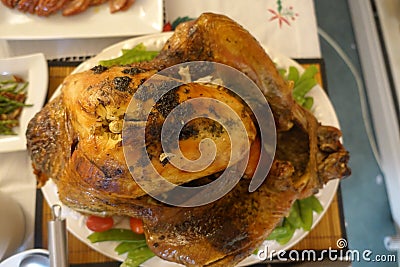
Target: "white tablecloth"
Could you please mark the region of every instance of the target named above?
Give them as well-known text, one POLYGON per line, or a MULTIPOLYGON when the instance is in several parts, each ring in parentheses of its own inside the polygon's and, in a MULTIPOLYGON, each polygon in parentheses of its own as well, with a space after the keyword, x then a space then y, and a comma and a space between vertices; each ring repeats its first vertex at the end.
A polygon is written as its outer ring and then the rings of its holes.
POLYGON ((256 0, 240 1, 222 0, 218 1, 212 0, 191 1, 185 0, 165 0, 166 22, 172 23, 179 17, 197 18, 202 12, 211 12, 224 14, 232 18, 253 34, 259 42, 274 51, 293 58, 321 58, 313 0, 256 0))
MULTIPOLYGON (((293 58, 320 58, 321 56, 318 38, 316 19, 312 0, 254 0, 242 1, 220 0, 165 0, 165 21, 172 24, 178 17, 184 17, 195 18, 203 12, 212 12, 225 14, 238 22, 251 32, 261 43, 272 50, 293 58)), ((0 44, 0 57, 15 56, 40 52, 44 53, 47 59, 52 59, 81 56, 91 56, 97 54, 105 47, 130 37, 115 37, 109 38, 70 39, 32 40, 8 40, 0 44)))
MULTIPOLYGON (((213 12, 226 14, 237 21, 247 29, 264 45, 274 51, 293 58, 321 58, 313 0, 252 0, 242 1, 220 0, 165 0, 165 22, 172 24, 179 17, 195 18, 203 12, 213 12)), ((26 215, 27 227, 26 239, 22 248, 28 248, 33 246, 33 241, 35 202, 35 183, 26 151, 11 153, 0 153, 0 190, 8 192, 22 205, 26 215)), ((7 40, 1 39, 1 28, 0 31, 0 58, 23 55, 40 52, 45 54, 46 59, 56 59, 69 57, 92 56, 98 53, 103 49, 112 44, 128 38, 124 37, 76 39, 22 40, 7 40)), ((51 24, 51 17, 47 18, 51 24)))

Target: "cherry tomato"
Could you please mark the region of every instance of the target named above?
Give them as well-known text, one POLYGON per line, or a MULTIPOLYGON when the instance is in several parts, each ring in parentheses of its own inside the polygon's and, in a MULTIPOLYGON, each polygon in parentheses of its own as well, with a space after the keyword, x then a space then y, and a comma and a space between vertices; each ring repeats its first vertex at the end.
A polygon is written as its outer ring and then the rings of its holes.
POLYGON ((172 30, 172 26, 168 21, 163 27, 163 32, 172 31, 173 29, 172 30))
POLYGON ((138 234, 142 234, 144 233, 143 222, 141 219, 131 217, 130 220, 130 227, 133 232, 138 234))
POLYGON ((89 229, 95 232, 103 232, 112 228, 114 222, 112 217, 101 217, 93 215, 91 215, 87 218, 86 225, 88 228, 89 229))

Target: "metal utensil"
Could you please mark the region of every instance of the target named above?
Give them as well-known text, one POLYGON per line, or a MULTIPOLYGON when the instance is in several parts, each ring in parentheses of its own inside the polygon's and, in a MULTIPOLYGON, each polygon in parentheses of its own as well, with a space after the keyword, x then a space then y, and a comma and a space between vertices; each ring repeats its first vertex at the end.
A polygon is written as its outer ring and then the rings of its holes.
POLYGON ((36 253, 29 254, 20 261, 19 267, 46 267, 50 266, 49 256, 48 255, 43 253, 39 253, 35 252, 36 253))
POLYGON ((68 267, 68 254, 67 237, 66 224, 66 220, 61 218, 61 206, 56 204, 52 206, 52 220, 48 222, 48 239, 49 249, 50 267, 68 267))

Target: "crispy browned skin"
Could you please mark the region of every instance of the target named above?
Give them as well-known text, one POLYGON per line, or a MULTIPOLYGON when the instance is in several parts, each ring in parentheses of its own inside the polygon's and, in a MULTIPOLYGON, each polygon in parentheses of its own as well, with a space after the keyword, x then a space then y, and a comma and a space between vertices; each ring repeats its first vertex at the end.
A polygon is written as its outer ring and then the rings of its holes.
POLYGON ((226 16, 204 14, 195 21, 180 24, 177 28, 173 36, 168 40, 160 54, 155 60, 145 65, 150 68, 161 69, 182 62, 198 60, 212 61, 222 63, 234 67, 250 77, 260 88, 268 100, 274 112, 278 129, 289 129, 292 125, 292 115, 291 111, 294 101, 291 95, 291 89, 280 76, 273 62, 265 52, 256 39, 250 35, 248 31, 226 16))
MULTIPOLYGON (((329 160, 327 153, 319 153, 318 139, 320 124, 311 113, 295 103, 291 93, 291 86, 285 82, 278 72, 274 64, 258 42, 242 27, 232 20, 225 16, 212 14, 204 14, 195 21, 180 24, 177 28, 174 35, 168 40, 159 56, 153 61, 141 65, 149 68, 161 68, 182 62, 197 60, 205 60, 223 63, 238 69, 249 76, 260 88, 268 101, 274 115, 279 138, 284 135, 284 140, 290 138, 296 142, 287 142, 287 145, 278 141, 278 146, 276 158, 284 160, 297 165, 293 178, 297 184, 297 188, 303 188, 303 197, 315 193, 326 181, 317 171, 319 165, 327 165, 329 161, 340 162, 340 164, 330 164, 331 168, 330 172, 334 173, 333 177, 341 177, 348 176, 350 172, 346 164, 349 157, 348 153, 341 144, 329 152, 329 160), (297 158, 300 147, 303 148, 301 161, 297 158), (294 152, 281 152, 286 150, 294 152), (301 144, 300 146, 292 144, 301 144)), ((325 132, 333 131, 340 136, 340 131, 329 127, 325 132)))
POLYGON ((204 206, 184 209, 165 207, 151 207, 152 216, 144 217, 145 228, 148 245, 162 258, 189 266, 231 266, 250 254, 264 241, 277 222, 285 215, 295 199, 296 193, 293 184, 289 182, 293 169, 282 163, 276 162, 266 182, 254 193, 248 193, 248 181, 243 180, 228 194, 220 200, 204 206))
POLYGON ((29 128, 27 131, 27 137, 29 140, 27 143, 32 161, 33 168, 37 177, 39 187, 45 184, 49 177, 59 177, 66 164, 73 148, 73 142, 70 136, 71 131, 69 126, 66 122, 66 115, 64 106, 62 104, 60 96, 53 101, 49 103, 38 113, 35 116, 29 124, 29 128))
POLYGON ((13 8, 17 5, 18 1, 18 0, 1 0, 4 5, 10 8, 13 8))
MULTIPOLYGON (((341 131, 333 127, 320 125, 312 114, 295 103, 291 95, 291 88, 279 75, 272 61, 253 37, 239 25, 225 16, 207 13, 202 15, 195 21, 182 24, 168 41, 158 57, 151 62, 136 64, 131 68, 138 70, 126 75, 132 79, 129 88, 133 90, 155 70, 160 70, 177 63, 195 60, 215 61, 232 66, 245 73, 257 83, 271 106, 277 127, 277 149, 273 164, 266 180, 255 193, 247 193, 249 179, 242 179, 232 191, 221 199, 205 206, 193 208, 183 208, 166 206, 143 194, 127 172, 118 136, 106 129, 110 129, 111 121, 121 119, 132 92, 128 90, 116 90, 113 80, 121 75, 122 67, 114 67, 97 75, 89 71, 68 77, 65 82, 62 95, 44 108, 30 123, 27 133, 28 146, 39 181, 43 183, 47 178, 53 178, 58 186, 61 201, 72 208, 85 212, 102 212, 109 215, 127 215, 144 219, 146 237, 149 246, 159 257, 191 266, 232 266, 254 251, 288 212, 294 200, 313 194, 331 179, 345 177, 351 173, 347 165, 349 154, 340 142, 341 131)), ((251 178, 257 164, 260 147, 259 136, 250 138, 252 143, 248 166, 244 178, 251 178)), ((211 175, 193 183, 215 178, 222 169, 215 166, 211 171, 206 171, 196 178, 211 175)), ((181 148, 190 154, 198 137, 207 137, 210 133, 204 131, 181 148)), ((229 99, 224 93, 218 94, 214 88, 206 87, 204 92, 218 99, 229 99)), ((157 160, 161 151, 157 143, 147 147, 157 160)), ((160 112, 150 120, 150 125, 160 125, 160 112)), ((194 180, 184 175, 174 182, 182 183, 194 180)), ((178 89, 176 93, 179 104, 184 98, 178 89)), ((159 162, 154 161, 156 168, 166 168, 159 162)), ((192 93, 196 97, 196 86, 191 85, 192 93)), ((220 147, 224 147, 217 137, 216 142, 220 147)), ((237 108, 243 109, 238 101, 237 108)), ((155 136, 145 136, 152 140, 155 136)), ((130 125, 134 131, 135 124, 130 125)))
MULTIPOLYGON (((92 70, 69 76, 64 82, 62 95, 50 105, 55 105, 62 102, 60 110, 65 116, 60 116, 54 125, 43 121, 42 114, 51 113, 53 108, 48 106, 31 121, 28 132, 28 146, 31 151, 42 150, 44 140, 37 141, 32 137, 36 132, 52 136, 60 125, 70 129, 68 137, 68 143, 62 147, 56 146, 41 152, 46 154, 41 159, 42 153, 34 153, 34 168, 48 177, 52 177, 58 183, 61 200, 71 206, 76 204, 68 202, 72 199, 82 199, 81 193, 77 192, 74 196, 69 188, 73 179, 73 184, 82 188, 92 188, 100 195, 107 195, 110 202, 117 201, 123 197, 127 200, 136 198, 145 194, 132 178, 126 164, 122 144, 122 125, 125 112, 130 101, 138 86, 144 82, 155 71, 149 71, 134 75, 123 73, 133 68, 127 67, 113 67, 99 74, 92 70), (58 149, 67 151, 59 162, 65 163, 56 167, 48 155, 57 154, 58 149), (129 84, 123 84, 124 79, 129 84)), ((246 142, 253 142, 256 135, 256 129, 251 117, 241 102, 225 90, 218 89, 214 86, 191 83, 180 87, 166 98, 156 105, 149 120, 146 135, 147 152, 150 156, 154 167, 163 177, 176 184, 182 184, 224 170, 230 161, 236 162, 230 158, 230 148, 229 135, 222 127, 209 120, 200 118, 188 123, 186 129, 190 129, 180 140, 179 144, 182 152, 188 159, 195 160, 200 156, 198 148, 200 141, 206 138, 213 139, 219 153, 210 166, 202 171, 194 173, 180 170, 169 163, 161 160, 163 152, 160 141, 160 131, 165 118, 171 109, 190 98, 194 99, 200 96, 217 99, 231 106, 241 118, 249 137, 246 142)), ((132 117, 132 121, 126 121, 129 134, 125 137, 127 142, 135 138, 144 138, 137 129, 136 125, 141 125, 146 122, 132 117)), ((142 173, 144 168, 140 154, 133 150, 131 167, 135 173, 142 173)), ((207 112, 208 106, 194 105, 192 109, 202 114, 207 112)), ((143 105, 154 105, 152 98, 143 101, 143 105)), ((77 209, 89 204, 83 201, 77 209)), ((92 211, 102 210, 92 205, 92 211)), ((240 147, 242 143, 236 141, 235 145, 240 147)), ((117 208, 110 213, 119 212, 117 208)), ((239 155, 236 161, 244 157, 239 155)))

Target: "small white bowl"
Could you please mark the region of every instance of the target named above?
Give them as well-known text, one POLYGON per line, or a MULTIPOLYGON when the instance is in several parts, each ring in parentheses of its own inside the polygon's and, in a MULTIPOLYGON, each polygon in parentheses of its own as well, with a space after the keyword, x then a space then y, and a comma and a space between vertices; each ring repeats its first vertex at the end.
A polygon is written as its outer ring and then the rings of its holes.
POLYGON ((12 136, 0 135, 0 152, 6 152, 24 150, 26 149, 26 139, 25 134, 27 126, 31 118, 42 108, 47 95, 48 83, 48 68, 46 60, 43 54, 39 53, 17 57, 0 59, 0 74, 16 75, 28 82, 26 104, 31 104, 34 106, 28 107, 24 107, 19 118, 19 126, 13 130, 18 134, 12 136))

